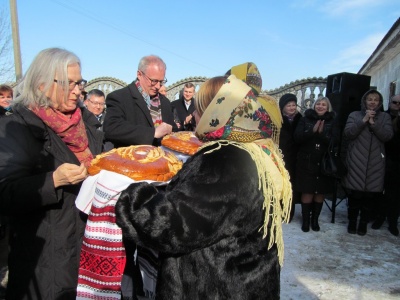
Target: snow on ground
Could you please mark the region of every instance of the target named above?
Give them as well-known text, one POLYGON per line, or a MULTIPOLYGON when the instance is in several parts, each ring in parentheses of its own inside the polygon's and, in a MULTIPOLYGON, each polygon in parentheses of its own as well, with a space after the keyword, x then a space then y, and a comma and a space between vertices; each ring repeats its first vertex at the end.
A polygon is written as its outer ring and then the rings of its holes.
MULTIPOLYGON (((297 203, 295 216, 291 224, 283 224, 283 229, 285 244, 285 256, 284 263, 281 273, 281 300, 312 300, 316 299, 327 300, 389 300, 400 299, 400 237, 392 236, 387 229, 387 224, 384 224, 380 230, 372 230, 369 223, 367 235, 363 236, 347 234, 347 213, 346 202, 342 201, 338 206, 336 212, 336 222, 331 224, 331 213, 328 207, 324 205, 320 219, 321 232, 301 232, 301 206, 297 203)), ((0 270, 5 264, 5 253, 7 248, 5 240, 0 240, 0 266, 0 270)))
POLYGON ((285 254, 284 265, 281 272, 281 300, 287 300, 292 299, 297 300, 304 299, 308 300, 319 299, 333 300, 338 299, 355 300, 400 299, 400 237, 393 236, 387 229, 387 222, 378 230, 370 229, 371 223, 368 224, 368 230, 365 236, 347 233, 347 213, 346 200, 337 205, 335 223, 331 223, 331 213, 328 206, 324 205, 320 218, 321 231, 317 232, 312 231, 305 233, 301 231, 301 205, 297 203, 294 220, 289 224, 284 224, 283 229, 285 245, 285 254))

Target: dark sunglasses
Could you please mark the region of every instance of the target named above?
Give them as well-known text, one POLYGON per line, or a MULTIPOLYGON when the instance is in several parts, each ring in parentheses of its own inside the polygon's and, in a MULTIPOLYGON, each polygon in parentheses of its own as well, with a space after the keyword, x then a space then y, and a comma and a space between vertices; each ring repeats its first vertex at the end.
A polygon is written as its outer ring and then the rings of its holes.
POLYGON ((400 101, 392 101, 392 104, 400 104, 400 101))

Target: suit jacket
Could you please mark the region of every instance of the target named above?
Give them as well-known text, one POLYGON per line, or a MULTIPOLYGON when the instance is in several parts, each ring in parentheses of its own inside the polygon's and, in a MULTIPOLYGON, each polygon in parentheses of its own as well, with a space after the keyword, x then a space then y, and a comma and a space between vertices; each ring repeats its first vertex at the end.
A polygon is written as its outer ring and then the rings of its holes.
MULTIPOLYGON (((158 146, 161 144, 161 139, 154 138, 155 128, 147 105, 143 97, 137 88, 134 82, 128 85, 128 86, 108 94, 106 99, 107 111, 103 125, 103 129, 106 139, 114 144, 115 147, 121 147, 133 145, 140 145, 144 144, 158 146)), ((174 122, 171 105, 168 99, 164 96, 160 94, 162 121, 173 126, 174 131, 178 130, 174 122)))
POLYGON ((194 131, 196 125, 194 117, 192 119, 188 125, 184 126, 184 122, 187 116, 188 116, 194 112, 195 108, 194 104, 194 100, 193 97, 190 105, 188 109, 187 109, 185 104, 184 101, 185 101, 183 97, 179 98, 181 99, 176 100, 171 103, 172 108, 178 118, 181 125, 179 130, 183 131, 185 130, 190 131, 194 131))

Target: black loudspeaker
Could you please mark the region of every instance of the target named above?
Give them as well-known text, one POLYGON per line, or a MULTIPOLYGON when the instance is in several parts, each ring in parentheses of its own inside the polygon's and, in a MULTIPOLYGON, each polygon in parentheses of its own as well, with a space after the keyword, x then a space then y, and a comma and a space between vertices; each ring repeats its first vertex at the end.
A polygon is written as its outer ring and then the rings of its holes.
POLYGON ((341 128, 344 128, 348 116, 351 112, 361 110, 361 98, 370 88, 370 83, 371 77, 369 76, 350 73, 340 73, 329 75, 327 79, 326 95, 330 100, 332 105, 332 109, 336 112, 338 121, 341 128))

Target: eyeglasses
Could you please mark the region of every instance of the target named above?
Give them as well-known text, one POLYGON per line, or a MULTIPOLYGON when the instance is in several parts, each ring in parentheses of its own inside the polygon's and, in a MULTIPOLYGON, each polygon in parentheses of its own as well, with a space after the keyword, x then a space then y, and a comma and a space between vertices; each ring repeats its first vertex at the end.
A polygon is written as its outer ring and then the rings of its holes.
MULTIPOLYGON (((68 81, 69 88, 71 91, 76 87, 74 86, 78 86, 79 89, 82 90, 84 89, 87 83, 87 81, 82 79, 83 80, 77 81, 68 81)), ((61 85, 64 85, 64 81, 62 81, 54 79, 54 83, 55 82, 61 85)))
POLYGON ((398 104, 396 105, 400 104, 400 101, 392 101, 392 104, 398 104))
POLYGON ((95 102, 89 99, 87 99, 89 102, 95 106, 105 106, 106 104, 107 103, 95 102))
POLYGON ((140 71, 151 83, 152 86, 154 86, 158 83, 160 83, 160 86, 163 86, 167 81, 167 79, 161 80, 157 80, 149 78, 143 71, 140 71))

